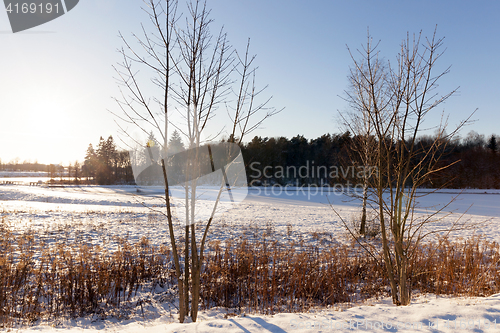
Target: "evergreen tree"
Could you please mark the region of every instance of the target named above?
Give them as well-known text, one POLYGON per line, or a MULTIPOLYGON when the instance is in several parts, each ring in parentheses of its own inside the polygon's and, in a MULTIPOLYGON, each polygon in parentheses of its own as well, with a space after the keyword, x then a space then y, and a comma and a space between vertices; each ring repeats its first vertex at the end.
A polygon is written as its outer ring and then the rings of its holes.
POLYGON ((491 150, 492 152, 496 152, 498 148, 497 140, 495 136, 496 135, 491 135, 491 136, 488 142, 487 148, 491 150))
POLYGON ((134 179, 130 161, 130 155, 128 151, 121 151, 117 150, 113 137, 110 135, 106 141, 101 136, 96 150, 90 143, 82 166, 76 161, 73 170, 76 182, 79 182, 80 174, 87 178, 87 182, 91 179, 98 184, 103 185, 107 185, 119 183, 133 183, 134 179))
POLYGON ((171 166, 169 177, 169 179, 176 183, 183 181, 183 170, 185 167, 185 161, 180 160, 176 154, 180 152, 185 150, 185 148, 181 137, 178 131, 176 129, 172 134, 172 135, 168 143, 167 152, 166 163, 171 166))
POLYGON ((87 178, 87 181, 90 181, 90 178, 94 179, 96 174, 96 171, 98 163, 97 155, 94 149, 92 144, 89 144, 89 146, 87 150, 84 162, 83 169, 84 176, 88 177, 87 178))
POLYGON ((168 151, 169 155, 171 155, 179 152, 185 150, 184 144, 180 135, 178 131, 174 130, 168 144, 168 151))
POLYGON ((98 163, 97 172, 97 176, 96 174, 98 184, 108 185, 115 182, 116 166, 116 146, 112 136, 109 136, 107 140, 104 140, 101 136, 100 138, 96 154, 97 154, 98 163))

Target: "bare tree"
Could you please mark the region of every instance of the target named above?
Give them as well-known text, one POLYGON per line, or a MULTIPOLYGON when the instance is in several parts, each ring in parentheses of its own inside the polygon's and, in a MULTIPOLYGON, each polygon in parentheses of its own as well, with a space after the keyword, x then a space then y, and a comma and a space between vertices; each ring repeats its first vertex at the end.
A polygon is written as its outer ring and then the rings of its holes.
MULTIPOLYGON (((220 167, 224 178, 221 182, 209 217, 203 223, 197 216, 197 182, 206 161, 214 170, 215 159, 210 146, 204 145, 203 134, 208 132, 209 125, 219 127, 217 133, 222 133, 224 129, 212 119, 221 107, 225 105, 230 125, 229 139, 236 146, 250 132, 256 128, 267 118, 280 111, 267 107, 270 98, 259 103, 256 98, 263 90, 256 90, 254 56, 250 55, 248 46, 242 58, 230 45, 223 29, 213 36, 211 31, 212 23, 206 1, 192 0, 187 2, 187 15, 183 16, 177 14, 178 4, 176 0, 146 0, 146 10, 153 25, 153 34, 142 25, 142 36, 132 35, 139 45, 135 48, 121 35, 125 48, 121 50, 123 61, 116 70, 124 91, 117 101, 123 113, 115 115, 121 120, 120 126, 125 134, 130 136, 128 127, 137 128, 147 136, 152 129, 163 139, 161 167, 165 189, 166 214, 179 290, 179 321, 184 322, 186 316, 190 315, 192 320, 196 322, 199 302, 201 269, 207 237, 223 191, 230 191, 225 166, 220 167), (178 237, 175 233, 170 187, 173 180, 169 178, 168 165, 168 126, 173 126, 187 141, 186 151, 180 153, 185 156, 184 177, 184 247, 177 246, 178 237), (153 82, 161 91, 162 98, 146 97, 147 84, 141 82, 139 73, 135 69, 136 64, 152 72, 153 82), (183 123, 171 121, 174 114, 182 115, 183 123), (198 226, 202 228, 201 238, 197 237, 198 226)), ((229 151, 229 156, 239 152, 229 151)), ((153 168, 155 163, 151 157, 153 168)))
MULTIPOLYGON (((359 229, 359 235, 365 235, 366 229, 367 208, 371 177, 375 175, 377 170, 374 167, 378 158, 377 154, 375 132, 375 127, 369 114, 375 111, 375 107, 385 109, 388 99, 383 88, 386 80, 386 69, 382 61, 378 58, 378 54, 373 55, 369 33, 368 36, 367 47, 363 50, 367 60, 366 62, 358 62, 356 67, 350 69, 350 73, 348 77, 349 83, 349 89, 345 91, 346 97, 342 98, 347 101, 352 111, 344 114, 340 112, 340 116, 346 129, 353 134, 351 150, 356 156, 351 155, 351 161, 359 159, 362 166, 362 178, 363 191, 361 195, 362 203, 362 210, 359 229), (374 94, 371 93, 371 89, 366 89, 366 77, 372 77, 374 94)), ((355 191, 353 195, 358 195, 355 191)))
MULTIPOLYGON (((382 257, 390 284, 393 303, 400 305, 409 305, 411 291, 409 269, 416 250, 423 238, 434 232, 446 232, 468 227, 458 218, 451 227, 443 230, 428 231, 425 226, 434 221, 448 204, 425 216, 416 214, 417 202, 420 195, 417 190, 427 182, 430 176, 452 165, 440 163, 446 147, 459 130, 468 120, 462 121, 450 134, 446 134, 446 121, 436 126, 436 134, 430 146, 422 147, 418 145, 417 136, 425 130, 423 123, 430 113, 456 92, 456 89, 442 96, 435 92, 439 79, 449 72, 449 67, 435 75, 436 62, 442 55, 441 50, 443 39, 437 39, 435 30, 433 38, 422 41, 421 34, 408 36, 403 42, 395 64, 389 62, 385 65, 379 58, 376 44, 374 47, 369 35, 367 44, 360 53, 362 58, 358 61, 350 51, 354 63, 350 77, 351 86, 347 99, 357 114, 349 120, 356 122, 351 128, 355 134, 364 137, 373 133, 376 145, 373 151, 378 172, 369 186, 375 189, 374 202, 377 208, 381 227, 382 247, 382 257)), ((361 146, 366 148, 368 143, 364 142, 361 146)))

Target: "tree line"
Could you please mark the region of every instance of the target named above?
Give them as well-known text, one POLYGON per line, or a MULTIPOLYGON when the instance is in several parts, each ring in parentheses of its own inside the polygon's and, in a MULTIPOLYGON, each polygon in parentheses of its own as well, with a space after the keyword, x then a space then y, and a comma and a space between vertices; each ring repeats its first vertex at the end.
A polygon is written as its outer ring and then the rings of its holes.
POLYGON ((122 184, 130 184, 134 183, 134 179, 130 161, 129 152, 125 150, 118 150, 112 136, 109 136, 106 140, 101 137, 95 149, 92 143, 88 146, 83 164, 81 168, 81 175, 86 178, 88 182, 101 185, 122 184))
MULTIPOLYGON (((302 186, 306 185, 329 186, 349 183, 355 185, 363 181, 360 172, 365 172, 361 168, 363 164, 359 157, 352 153, 359 139, 348 131, 340 134, 326 134, 314 139, 307 140, 303 135, 298 135, 290 139, 283 137, 266 137, 256 136, 249 142, 242 145, 242 152, 245 161, 248 181, 250 185, 295 185, 302 186)), ((445 165, 452 164, 441 173, 431 176, 424 186, 431 188, 500 188, 500 154, 498 144, 499 137, 494 134, 487 138, 471 130, 463 139, 453 141, 443 147, 442 157, 440 164, 445 165)), ((416 144, 421 148, 419 154, 414 157, 415 163, 426 155, 427 150, 435 139, 431 136, 420 136, 416 144)))
POLYGON ((47 172, 49 165, 36 162, 25 161, 21 162, 17 158, 13 160, 8 162, 3 162, 0 158, 0 171, 8 171, 29 172, 47 172))
MULTIPOLYGON (((250 142, 240 144, 246 165, 248 185, 303 185, 332 186, 349 182, 354 185, 358 184, 363 180, 359 176, 361 162, 352 151, 357 138, 349 132, 337 134, 326 134, 314 139, 308 139, 300 134, 290 139, 283 137, 267 137, 255 136, 250 142)), ((472 130, 464 139, 453 141, 445 149, 441 164, 453 164, 437 176, 433 176, 426 185, 428 187, 500 189, 500 150, 498 144, 499 136, 493 134, 487 138, 472 130)), ((128 151, 117 149, 113 137, 109 136, 106 140, 101 137, 95 147, 90 143, 83 163, 76 161, 65 168, 59 165, 32 162, 15 160, 4 163, 0 162, 0 171, 48 172, 49 177, 56 179, 63 176, 74 178, 76 183, 87 183, 104 185, 119 184, 134 184, 134 179, 128 151)), ((183 150, 184 146, 178 133, 174 132, 168 145, 178 150, 183 150)), ((417 143, 424 148, 420 154, 425 155, 425 147, 431 145, 433 138, 429 136, 422 136, 417 143)))

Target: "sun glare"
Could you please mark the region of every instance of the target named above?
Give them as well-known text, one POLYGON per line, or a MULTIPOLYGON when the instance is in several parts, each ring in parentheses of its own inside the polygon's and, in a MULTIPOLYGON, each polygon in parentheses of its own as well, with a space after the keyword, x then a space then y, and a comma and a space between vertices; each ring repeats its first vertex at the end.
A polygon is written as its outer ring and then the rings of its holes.
MULTIPOLYGON (((71 153, 74 148, 72 149, 73 138, 75 134, 74 128, 76 124, 76 120, 72 113, 68 111, 64 102, 57 98, 52 98, 48 97, 35 102, 32 99, 23 105, 23 109, 19 111, 23 116, 24 120, 14 124, 13 128, 7 129, 8 135, 16 138, 12 141, 18 143, 14 146, 6 147, 10 154, 11 158, 19 158, 23 160, 37 161, 41 163, 60 163, 63 157, 65 161, 67 152, 71 153)), ((83 155, 83 151, 77 155, 83 155)))

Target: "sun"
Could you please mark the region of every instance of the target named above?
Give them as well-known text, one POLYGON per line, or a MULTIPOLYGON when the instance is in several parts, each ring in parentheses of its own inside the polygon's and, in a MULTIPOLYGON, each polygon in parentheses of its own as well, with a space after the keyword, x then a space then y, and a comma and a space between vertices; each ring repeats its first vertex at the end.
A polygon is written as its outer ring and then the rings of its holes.
MULTIPOLYGON (((10 134, 6 139, 9 143, 10 155, 26 160, 37 161, 41 163, 57 163, 71 160, 72 156, 71 152, 75 150, 74 143, 79 131, 75 131, 78 121, 73 113, 66 106, 63 102, 55 98, 43 98, 35 102, 22 103, 23 108, 17 112, 22 113, 21 121, 14 122, 9 130, 10 134)), ((84 150, 78 154, 80 155, 84 154, 84 150)))

